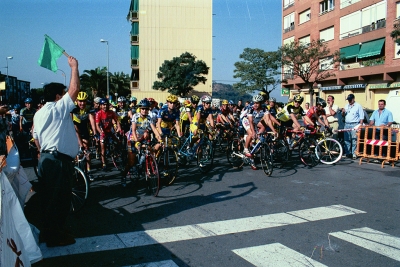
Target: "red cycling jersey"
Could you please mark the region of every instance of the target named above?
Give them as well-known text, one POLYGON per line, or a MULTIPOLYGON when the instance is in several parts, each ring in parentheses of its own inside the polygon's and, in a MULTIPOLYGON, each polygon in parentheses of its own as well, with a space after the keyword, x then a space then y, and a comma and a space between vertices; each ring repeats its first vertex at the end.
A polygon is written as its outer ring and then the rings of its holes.
POLYGON ((100 127, 102 128, 105 133, 111 132, 111 130, 113 126, 113 119, 115 122, 119 119, 118 118, 115 112, 110 110, 107 111, 101 110, 96 113, 96 123, 100 123, 100 127))

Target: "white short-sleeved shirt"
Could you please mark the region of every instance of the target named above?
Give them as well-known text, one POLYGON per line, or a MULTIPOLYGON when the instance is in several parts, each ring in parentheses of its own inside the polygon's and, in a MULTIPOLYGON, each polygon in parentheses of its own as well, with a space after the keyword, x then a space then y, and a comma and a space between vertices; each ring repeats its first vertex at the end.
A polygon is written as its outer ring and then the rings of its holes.
POLYGON ((42 150, 54 151, 56 150, 73 158, 79 153, 79 145, 72 119, 71 118, 70 113, 76 106, 67 92, 59 101, 46 103, 34 116, 34 138, 38 140, 42 150))
MULTIPOLYGON (((333 110, 337 113, 333 116, 327 116, 327 119, 329 123, 333 122, 337 122, 338 121, 338 117, 339 109, 338 105, 334 104, 332 106, 332 110, 333 110)), ((324 108, 326 114, 330 114, 330 110, 328 106, 324 108)))

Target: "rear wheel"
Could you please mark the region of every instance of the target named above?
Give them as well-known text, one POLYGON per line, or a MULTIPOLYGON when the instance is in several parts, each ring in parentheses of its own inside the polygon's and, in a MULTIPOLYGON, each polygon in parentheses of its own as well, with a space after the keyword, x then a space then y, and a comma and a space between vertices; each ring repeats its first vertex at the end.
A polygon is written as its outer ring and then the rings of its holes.
POLYGON ((210 171, 213 165, 213 146, 212 142, 207 140, 203 140, 201 145, 198 147, 197 152, 197 164, 201 172, 206 173, 210 171))
POLYGON ((317 156, 321 162, 321 163, 331 165, 329 164, 333 164, 337 162, 341 159, 343 153, 343 149, 341 145, 337 140, 331 138, 327 138, 319 141, 317 145, 317 156))
POLYGON ((283 140, 277 140, 272 143, 272 151, 274 165, 279 168, 282 168, 284 165, 289 159, 289 151, 288 147, 283 140))
POLYGON ((309 138, 305 139, 302 140, 299 146, 299 154, 300 158, 304 165, 311 167, 312 167, 316 166, 319 162, 319 160, 316 153, 316 148, 317 144, 316 140, 309 138))
POLYGON ((270 148, 268 145, 264 145, 261 147, 260 154, 260 159, 263 171, 267 176, 271 176, 273 171, 273 159, 270 148))
POLYGON ((238 168, 243 166, 244 162, 242 157, 239 156, 239 155, 243 149, 243 145, 239 138, 234 138, 230 143, 228 146, 227 153, 227 159, 230 164, 234 167, 238 168))
POLYGON ((89 184, 86 176, 83 171, 79 168, 75 166, 74 171, 72 183, 72 195, 70 211, 73 213, 75 213, 82 209, 85 203, 88 196, 89 186, 89 184))
POLYGON ((158 170, 157 162, 154 156, 150 154, 149 154, 147 155, 146 156, 146 172, 145 172, 147 183, 148 181, 148 186, 150 191, 153 196, 157 196, 159 192, 160 186, 160 178, 158 170))
POLYGON ((120 144, 115 144, 117 143, 113 142, 110 144, 110 153, 112 161, 116 169, 120 171, 123 171, 125 167, 127 159, 127 155, 126 144, 125 138, 123 138, 120 144))

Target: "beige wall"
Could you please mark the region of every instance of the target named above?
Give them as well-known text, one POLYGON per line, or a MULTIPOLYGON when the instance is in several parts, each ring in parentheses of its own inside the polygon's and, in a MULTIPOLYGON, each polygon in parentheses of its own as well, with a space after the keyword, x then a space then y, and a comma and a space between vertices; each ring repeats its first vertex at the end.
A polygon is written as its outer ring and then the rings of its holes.
POLYGON ((157 79, 156 75, 160 67, 165 60, 172 60, 173 57, 179 57, 182 53, 187 52, 191 53, 196 56, 198 60, 203 60, 210 68, 206 84, 200 84, 194 88, 201 95, 207 92, 211 95, 212 89, 212 0, 191 1, 185 0, 142 0, 139 4, 139 80, 139 90, 132 90, 132 95, 137 96, 153 97, 157 100, 165 99, 167 93, 156 91, 152 89, 153 82, 157 79))

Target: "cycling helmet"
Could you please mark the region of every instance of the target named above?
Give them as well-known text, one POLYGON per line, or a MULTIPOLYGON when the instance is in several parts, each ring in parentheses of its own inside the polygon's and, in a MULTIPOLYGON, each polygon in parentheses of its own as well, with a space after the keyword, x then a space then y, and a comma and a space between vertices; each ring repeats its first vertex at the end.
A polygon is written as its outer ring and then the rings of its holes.
POLYGON ((78 101, 83 101, 87 100, 88 96, 86 92, 79 92, 77 98, 78 101))
POLYGON ((263 102, 264 99, 262 95, 254 95, 252 100, 254 101, 252 102, 263 102))
POLYGON ((272 102, 276 103, 276 98, 272 97, 270 97, 269 101, 272 102))
POLYGON ((174 95, 169 95, 166 99, 167 102, 174 103, 178 102, 178 97, 174 95))
POLYGON ((100 102, 101 98, 100 97, 96 97, 95 99, 94 97, 94 102, 98 104, 100 102))
POLYGON ((148 98, 147 100, 150 102, 156 102, 154 98, 148 98))
POLYGON ((191 105, 191 104, 190 100, 185 100, 184 103, 185 108, 186 107, 190 107, 191 105))
POLYGON ((227 105, 228 104, 228 100, 222 100, 221 104, 223 105, 227 105))
POLYGON ((130 101, 137 101, 137 98, 133 96, 130 98, 130 101))
POLYGON ((321 105, 324 109, 326 106, 326 102, 322 100, 318 101, 316 104, 318 105, 316 106, 321 105))
POLYGON ((119 96, 121 97, 118 97, 117 101, 120 102, 126 102, 126 98, 123 96, 119 96))
POLYGON ((19 104, 15 104, 13 108, 16 110, 20 109, 20 105, 19 104))
POLYGON ((191 102, 194 103, 198 103, 200 99, 197 95, 192 95, 191 98, 191 102))
POLYGON ((149 103, 148 99, 144 98, 146 99, 142 99, 139 103, 138 106, 142 108, 150 108, 150 101, 149 103))
POLYGON ((109 104, 109 103, 108 99, 104 98, 102 98, 99 102, 99 104, 109 104))
POLYGON ((24 102, 27 103, 32 103, 32 99, 30 98, 26 98, 24 102))
POLYGON ((233 100, 229 100, 228 103, 230 105, 235 105, 235 104, 233 100))
POLYGON ((304 99, 301 95, 297 94, 299 95, 295 95, 293 99, 295 102, 299 102, 302 103, 304 99))
POLYGON ((203 95, 201 98, 201 101, 204 102, 211 102, 212 100, 212 98, 211 97, 207 95, 203 95))

